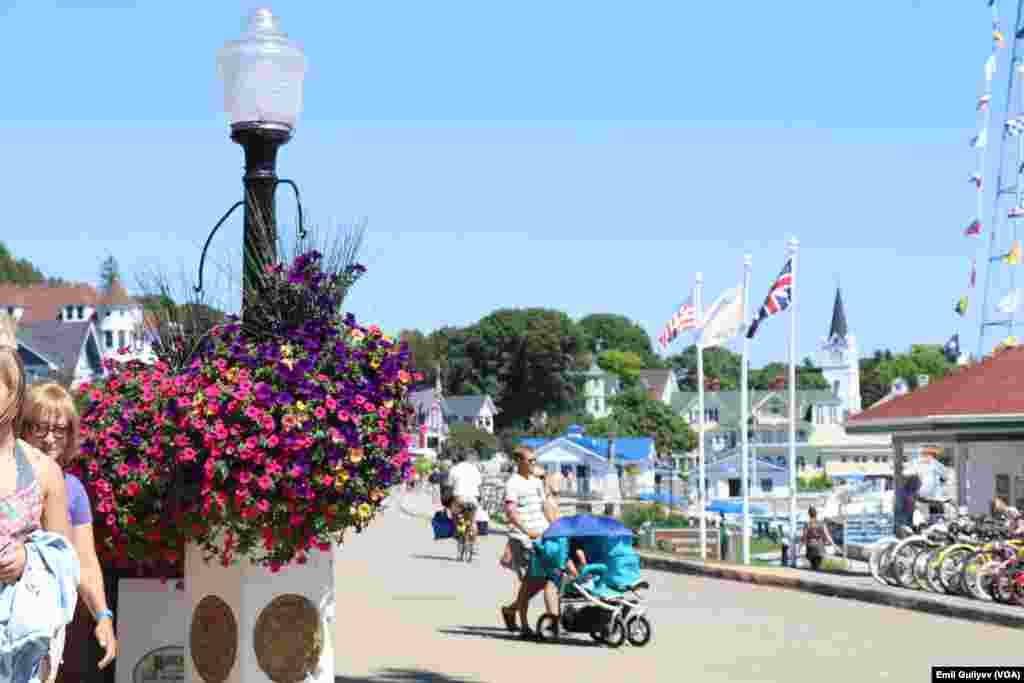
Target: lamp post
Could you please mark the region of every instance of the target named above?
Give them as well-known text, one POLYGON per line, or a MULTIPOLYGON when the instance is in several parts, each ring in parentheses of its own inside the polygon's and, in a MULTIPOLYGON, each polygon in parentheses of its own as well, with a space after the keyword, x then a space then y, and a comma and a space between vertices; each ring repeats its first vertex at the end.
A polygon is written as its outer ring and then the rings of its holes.
MULTIPOLYGON (((246 299, 258 290, 266 266, 275 263, 277 236, 274 195, 277 186, 282 183, 290 185, 299 199, 298 189, 294 182, 276 177, 277 150, 291 139, 301 109, 306 60, 302 50, 281 31, 278 20, 269 9, 255 9, 246 20, 242 37, 226 43, 217 56, 218 71, 224 86, 224 108, 230 119, 231 139, 243 147, 245 158, 244 188, 245 200, 237 203, 222 217, 209 236, 201 259, 198 291, 202 291, 202 270, 207 247, 216 231, 238 206, 244 205, 243 314, 246 307, 246 299)), ((299 204, 299 233, 303 235, 301 202, 299 204)))

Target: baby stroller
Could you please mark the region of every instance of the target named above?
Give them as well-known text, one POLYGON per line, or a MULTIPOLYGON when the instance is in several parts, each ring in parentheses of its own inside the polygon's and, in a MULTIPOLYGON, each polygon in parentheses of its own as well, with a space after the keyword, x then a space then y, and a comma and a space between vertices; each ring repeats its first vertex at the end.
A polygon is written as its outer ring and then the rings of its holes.
POLYGON ((561 632, 589 634, 594 640, 614 648, 621 647, 627 641, 637 647, 645 646, 651 638, 652 628, 646 616, 646 601, 641 593, 650 587, 640 576, 640 560, 633 547, 633 532, 613 518, 588 515, 577 515, 558 519, 535 544, 535 551, 545 558, 544 563, 552 569, 559 585, 559 615, 546 613, 539 618, 536 627, 537 637, 543 641, 556 642, 561 632), (565 569, 566 561, 576 557, 576 550, 583 550, 587 562, 574 579, 565 569))

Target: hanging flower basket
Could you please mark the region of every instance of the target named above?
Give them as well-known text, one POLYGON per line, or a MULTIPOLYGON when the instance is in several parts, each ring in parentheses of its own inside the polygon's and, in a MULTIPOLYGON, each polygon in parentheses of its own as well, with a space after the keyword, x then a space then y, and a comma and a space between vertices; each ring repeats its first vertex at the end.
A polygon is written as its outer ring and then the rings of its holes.
POLYGON ((162 361, 148 367, 138 362, 108 363, 109 375, 100 382, 83 388, 82 457, 77 467, 93 498, 107 557, 179 565, 186 542, 200 545, 208 559, 217 558, 226 566, 242 555, 275 571, 292 562, 302 563, 314 548, 326 550, 350 529, 360 532, 373 519, 390 488, 410 478, 412 469, 406 432, 412 413, 405 396, 414 378, 408 369, 408 350, 373 325, 360 327, 352 315, 340 314, 344 293, 364 269, 354 265, 335 275, 321 271, 321 254, 311 251, 298 257, 289 268, 269 267, 263 287, 262 309, 242 322, 234 317, 215 327, 198 344, 190 362, 175 370, 162 361))

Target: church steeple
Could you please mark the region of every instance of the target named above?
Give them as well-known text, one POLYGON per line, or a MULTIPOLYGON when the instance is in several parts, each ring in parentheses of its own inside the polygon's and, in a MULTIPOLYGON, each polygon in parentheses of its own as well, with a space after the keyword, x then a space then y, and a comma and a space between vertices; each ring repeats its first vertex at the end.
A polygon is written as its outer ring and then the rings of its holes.
POLYGON ((828 339, 831 340, 837 337, 844 340, 848 334, 848 328, 840 289, 837 287, 830 329, 828 339))

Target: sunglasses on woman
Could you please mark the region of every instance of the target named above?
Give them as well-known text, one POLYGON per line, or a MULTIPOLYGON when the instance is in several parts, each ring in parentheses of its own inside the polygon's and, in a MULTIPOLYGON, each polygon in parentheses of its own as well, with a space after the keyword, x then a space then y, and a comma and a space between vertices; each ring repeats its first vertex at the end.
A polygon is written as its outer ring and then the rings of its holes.
POLYGON ((52 435, 55 440, 60 441, 66 440, 69 425, 65 424, 56 424, 34 423, 30 425, 30 433, 37 438, 44 439, 48 435, 52 435))

